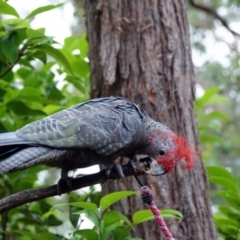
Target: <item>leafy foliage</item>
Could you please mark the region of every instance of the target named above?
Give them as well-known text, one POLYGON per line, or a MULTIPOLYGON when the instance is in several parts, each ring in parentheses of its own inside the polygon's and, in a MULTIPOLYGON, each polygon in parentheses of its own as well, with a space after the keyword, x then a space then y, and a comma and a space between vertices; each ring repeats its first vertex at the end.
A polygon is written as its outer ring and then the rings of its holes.
MULTIPOLYGON (((61 209, 62 206, 74 206, 76 211, 72 213, 79 216, 84 215, 87 219, 91 221, 93 226, 91 229, 84 229, 78 230, 79 226, 77 224, 75 229, 70 235, 71 240, 75 239, 80 240, 92 240, 96 239, 107 240, 111 237, 115 240, 141 240, 138 238, 132 238, 128 236, 130 232, 134 229, 134 225, 139 224, 146 221, 154 220, 154 216, 152 214, 149 210, 144 210, 136 212, 133 216, 133 223, 125 216, 119 212, 114 210, 109 209, 111 205, 121 200, 122 199, 130 196, 136 194, 136 192, 126 191, 117 192, 111 193, 101 198, 99 202, 99 206, 90 202, 75 202, 67 204, 56 205, 49 211, 53 212, 57 209, 61 209)), ((180 220, 182 219, 182 215, 178 211, 172 210, 161 210, 163 217, 168 218, 176 218, 180 220)))
POLYGON ((222 204, 218 205, 217 209, 217 213, 214 214, 214 220, 220 234, 226 238, 224 239, 235 240, 240 240, 240 191, 239 193, 240 185, 240 177, 236 178, 227 170, 225 168, 216 166, 212 167, 208 166, 207 169, 209 177, 209 181, 223 188, 215 193, 222 199, 222 204))
MULTIPOLYGON (((26 124, 74 104, 87 100, 89 97, 89 73, 88 64, 86 61, 86 54, 88 50, 88 46, 85 35, 80 37, 72 36, 66 38, 63 45, 58 44, 52 37, 46 35, 44 28, 36 29, 32 28, 28 20, 30 18, 35 17, 39 14, 61 6, 63 4, 45 6, 35 9, 22 20, 16 10, 5 1, 0 0, 0 12, 2 20, 0 23, 0 132, 14 131, 26 124)), ((55 234, 51 233, 50 229, 55 229, 63 224, 63 220, 69 212, 65 213, 51 212, 49 211, 55 203, 56 199, 49 199, 40 201, 14 209, 0 216, 1 227, 6 227, 1 230, 3 236, 15 239, 63 239, 55 234)), ((1 176, 0 181, 0 199, 21 190, 38 186, 38 174, 41 174, 42 167, 35 167, 22 172, 15 172, 1 176)), ((69 200, 73 199, 91 200, 99 198, 99 193, 89 192, 93 195, 86 194, 81 197, 75 194, 69 195, 69 200)), ((47 181, 54 182, 57 176, 54 170, 50 170, 50 174, 47 178, 47 181)), ((73 216, 70 220, 74 220, 73 216)))
MULTIPOLYGON (((236 239, 240 239, 240 191, 239 193, 240 185, 240 176, 237 178, 224 167, 214 166, 206 166, 209 178, 208 179, 211 184, 211 191, 213 200, 214 200, 217 211, 214 215, 214 220, 219 233, 226 239, 231 240, 236 239), (219 190, 219 186, 225 190, 219 190)), ((213 149, 213 144, 223 145, 226 143, 221 138, 222 122, 229 121, 229 117, 222 111, 217 111, 213 110, 213 103, 220 105, 221 104, 227 104, 230 102, 225 98, 217 93, 221 90, 218 88, 209 88, 202 97, 196 100, 195 105, 199 125, 200 141, 203 147, 203 155, 206 165, 212 165, 205 161, 209 161, 207 153, 210 149, 205 147, 207 146, 213 149)))

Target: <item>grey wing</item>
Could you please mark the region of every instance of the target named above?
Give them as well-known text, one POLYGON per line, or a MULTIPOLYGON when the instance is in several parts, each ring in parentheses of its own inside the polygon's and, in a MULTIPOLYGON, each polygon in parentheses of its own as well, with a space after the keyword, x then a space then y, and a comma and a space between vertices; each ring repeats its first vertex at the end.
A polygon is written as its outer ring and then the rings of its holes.
POLYGON ((89 148, 103 155, 109 155, 119 150, 129 144, 141 127, 143 119, 143 115, 144 111, 139 110, 139 107, 127 99, 121 98, 115 98, 103 98, 91 100, 87 102, 62 111, 38 121, 29 124, 17 131, 17 136, 25 140, 59 148, 89 148))

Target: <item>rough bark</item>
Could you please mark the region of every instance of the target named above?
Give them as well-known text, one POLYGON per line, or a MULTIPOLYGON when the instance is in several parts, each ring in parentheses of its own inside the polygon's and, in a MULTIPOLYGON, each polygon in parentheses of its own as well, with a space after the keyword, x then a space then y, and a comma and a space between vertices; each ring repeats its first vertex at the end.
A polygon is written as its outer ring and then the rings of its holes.
MULTIPOLYGON (((186 135, 195 150, 199 149, 197 131, 193 106, 195 85, 189 38, 188 24, 186 12, 186 2, 182 0, 163 1, 159 0, 148 0, 144 1, 132 0, 88 0, 85 4, 88 40, 90 49, 89 53, 92 91, 92 97, 111 96, 123 96, 133 100, 142 106, 149 114, 153 118, 165 124, 180 135, 186 135)), ((182 239, 203 240, 216 239, 216 235, 211 212, 206 175, 201 160, 197 159, 192 171, 181 169, 180 163, 173 172, 163 176, 155 177, 145 176, 140 179, 152 189, 156 201, 160 209, 172 208, 181 211, 184 217, 182 223, 171 219, 167 223, 175 239, 182 239)), ((147 239, 164 239, 154 222, 141 224, 132 235, 147 239)), ((134 212, 145 208, 139 196, 129 198, 114 207, 130 217, 134 212)), ((138 190, 139 186, 131 176, 127 181, 117 181, 103 186, 104 193, 122 190, 138 190)))

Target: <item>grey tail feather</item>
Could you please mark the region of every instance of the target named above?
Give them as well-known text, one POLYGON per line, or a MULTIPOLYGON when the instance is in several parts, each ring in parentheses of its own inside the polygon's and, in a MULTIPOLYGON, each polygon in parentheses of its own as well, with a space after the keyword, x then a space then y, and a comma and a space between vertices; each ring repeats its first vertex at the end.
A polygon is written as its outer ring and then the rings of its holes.
POLYGON ((18 137, 17 137, 15 132, 10 132, 8 133, 4 133, 0 134, 0 146, 2 146, 17 145, 22 144, 28 144, 28 142, 18 137))
POLYGON ((2 161, 0 161, 0 174, 11 171, 19 170, 28 168, 29 167, 40 164, 38 161, 36 161, 34 160, 46 154, 52 150, 51 148, 43 147, 29 147, 27 148, 22 150, 14 154, 2 161))

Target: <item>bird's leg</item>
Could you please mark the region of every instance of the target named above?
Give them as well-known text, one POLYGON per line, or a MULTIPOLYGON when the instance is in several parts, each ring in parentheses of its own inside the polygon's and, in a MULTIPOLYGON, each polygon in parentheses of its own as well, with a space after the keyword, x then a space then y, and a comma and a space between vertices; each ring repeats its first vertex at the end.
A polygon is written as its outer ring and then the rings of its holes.
POLYGON ((58 182, 57 185, 57 192, 60 197, 62 193, 63 182, 64 183, 65 181, 70 188, 72 185, 72 180, 73 178, 68 176, 68 170, 62 169, 61 172, 61 177, 58 182))
POLYGON ((112 170, 114 169, 121 178, 121 179, 125 179, 125 178, 122 167, 121 166, 119 163, 114 162, 112 166, 111 167, 106 169, 106 173, 107 177, 109 177, 112 170))

